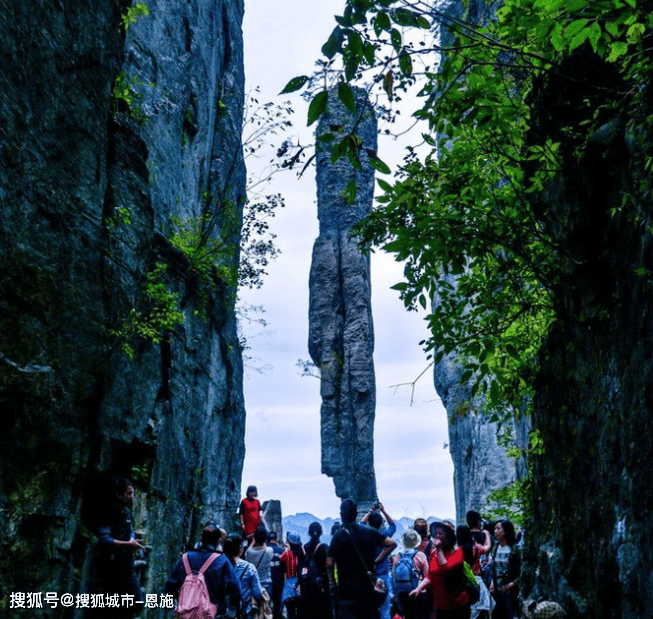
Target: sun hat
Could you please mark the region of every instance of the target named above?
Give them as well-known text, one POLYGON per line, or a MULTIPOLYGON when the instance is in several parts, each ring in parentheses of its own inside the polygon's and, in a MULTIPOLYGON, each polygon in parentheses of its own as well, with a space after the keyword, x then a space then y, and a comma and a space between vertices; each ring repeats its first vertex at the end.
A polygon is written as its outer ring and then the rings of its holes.
POLYGON ((287 541, 291 544, 301 544, 301 539, 298 533, 294 532, 288 532, 287 537, 287 541))
POLYGON ((409 529, 404 532, 402 537, 402 541, 404 548, 409 549, 416 548, 421 543, 421 538, 419 534, 413 529, 409 529))

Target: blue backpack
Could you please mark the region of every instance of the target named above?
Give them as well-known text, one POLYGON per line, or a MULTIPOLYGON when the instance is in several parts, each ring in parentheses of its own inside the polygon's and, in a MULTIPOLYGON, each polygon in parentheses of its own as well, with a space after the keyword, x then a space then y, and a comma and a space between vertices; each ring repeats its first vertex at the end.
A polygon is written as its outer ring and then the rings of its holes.
POLYGON ((410 552, 399 553, 398 560, 394 565, 392 571, 394 590, 395 594, 402 593, 407 593, 413 590, 417 587, 419 580, 417 572, 414 565, 414 558, 418 550, 410 552))

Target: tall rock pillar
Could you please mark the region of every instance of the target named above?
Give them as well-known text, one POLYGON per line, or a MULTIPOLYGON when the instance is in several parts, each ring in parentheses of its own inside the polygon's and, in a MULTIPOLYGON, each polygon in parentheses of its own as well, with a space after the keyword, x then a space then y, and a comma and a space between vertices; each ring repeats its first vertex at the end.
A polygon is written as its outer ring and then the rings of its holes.
POLYGON ((374 500, 376 493, 374 461, 375 377, 373 361, 374 338, 371 305, 370 263, 368 256, 361 252, 351 234, 352 226, 366 216, 373 204, 374 172, 367 158, 367 150, 376 151, 377 133, 376 118, 363 90, 355 90, 356 112, 352 113, 340 102, 336 92, 330 93, 328 107, 317 129, 317 136, 329 133, 344 135, 352 131, 362 138, 361 158, 362 168, 357 170, 345 156, 332 164, 329 151, 317 153, 317 177, 319 236, 314 245, 310 275, 309 350, 312 360, 321 371, 321 418, 322 472, 333 478, 337 497, 357 500, 360 512, 374 500), (350 204, 346 198, 347 188, 352 180, 357 184, 356 196, 350 204))

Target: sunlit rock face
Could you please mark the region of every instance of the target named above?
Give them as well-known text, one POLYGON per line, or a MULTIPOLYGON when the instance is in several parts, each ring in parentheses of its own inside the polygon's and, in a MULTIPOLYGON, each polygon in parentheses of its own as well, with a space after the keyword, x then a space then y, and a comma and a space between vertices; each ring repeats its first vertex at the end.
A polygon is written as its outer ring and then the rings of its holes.
POLYGON ((161 593, 167 571, 188 542, 194 542, 202 521, 210 517, 227 526, 237 508, 244 447, 244 414, 241 359, 235 323, 233 286, 227 281, 201 296, 186 257, 170 244, 171 216, 198 218, 206 208, 217 214, 210 236, 224 239, 224 266, 235 265, 245 184, 241 137, 244 81, 241 26, 244 3, 240 0, 154 0, 127 30, 121 25, 130 3, 113 0, 94 0, 73 6, 54 0, 41 0, 36 4, 11 1, 0 14, 2 69, 0 73, 0 408, 4 411, 0 450, 1 590, 77 592, 88 586, 91 537, 89 531, 101 509, 103 481, 117 475, 133 478, 137 488, 136 523, 150 544, 148 590, 161 593), (132 340, 134 359, 129 359, 120 348, 131 310, 147 308, 144 286, 158 262, 168 265, 161 282, 179 298, 184 321, 158 343, 149 338, 132 340))
POLYGON ((373 436, 375 412, 375 376, 373 362, 374 337, 371 304, 370 269, 369 257, 361 252, 350 235, 352 226, 370 211, 373 199, 374 171, 367 161, 367 150, 376 151, 377 128, 375 116, 363 91, 356 90, 356 114, 350 112, 339 100, 335 92, 330 93, 328 108, 317 129, 317 136, 327 133, 347 133, 357 121, 356 133, 363 139, 362 169, 357 171, 345 157, 332 164, 327 150, 319 151, 317 157, 317 172, 319 236, 314 245, 310 278, 309 332, 309 352, 321 375, 321 416, 322 472, 333 478, 337 495, 341 498, 353 498, 359 502, 359 513, 373 502, 376 491, 373 436), (349 204, 345 197, 350 181, 356 184, 355 198, 349 204))

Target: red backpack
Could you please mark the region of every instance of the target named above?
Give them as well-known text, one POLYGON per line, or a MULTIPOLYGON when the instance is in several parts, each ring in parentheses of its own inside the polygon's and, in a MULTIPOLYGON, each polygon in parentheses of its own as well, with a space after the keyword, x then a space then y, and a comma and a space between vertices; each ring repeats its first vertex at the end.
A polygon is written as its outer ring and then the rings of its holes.
POLYGON ((214 552, 205 562, 196 574, 193 573, 189 564, 187 554, 182 555, 182 559, 186 573, 184 582, 180 590, 178 604, 176 611, 177 616, 181 619, 214 619, 218 610, 217 605, 211 602, 208 590, 204 576, 204 573, 219 555, 214 552))

